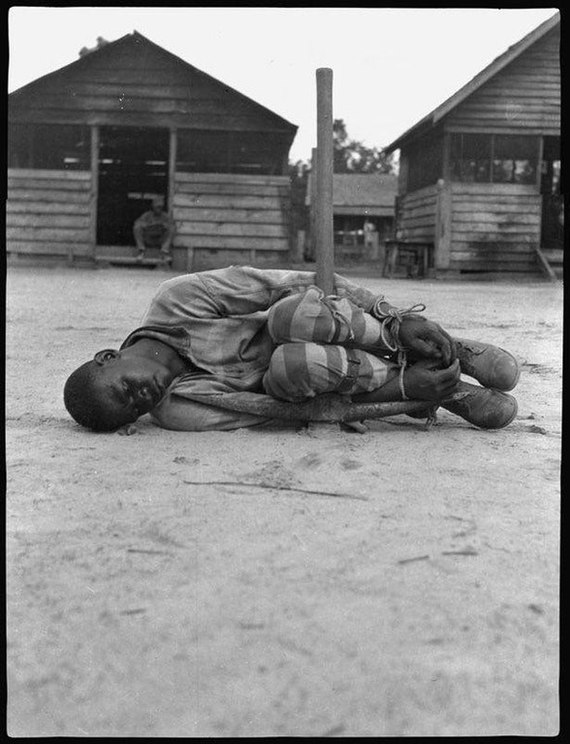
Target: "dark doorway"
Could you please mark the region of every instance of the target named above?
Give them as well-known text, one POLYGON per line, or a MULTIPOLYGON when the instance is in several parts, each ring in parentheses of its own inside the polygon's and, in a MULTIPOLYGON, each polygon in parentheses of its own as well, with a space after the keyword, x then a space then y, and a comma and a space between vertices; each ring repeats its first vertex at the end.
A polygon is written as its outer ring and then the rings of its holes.
POLYGON ((542 224, 541 247, 548 250, 563 248, 564 217, 560 178, 561 168, 560 137, 544 137, 541 183, 542 205, 542 224))
POLYGON ((97 244, 109 246, 134 245, 133 224, 136 218, 150 207, 151 200, 156 195, 162 195, 168 200, 169 133, 167 129, 105 126, 100 128, 97 234, 97 244))

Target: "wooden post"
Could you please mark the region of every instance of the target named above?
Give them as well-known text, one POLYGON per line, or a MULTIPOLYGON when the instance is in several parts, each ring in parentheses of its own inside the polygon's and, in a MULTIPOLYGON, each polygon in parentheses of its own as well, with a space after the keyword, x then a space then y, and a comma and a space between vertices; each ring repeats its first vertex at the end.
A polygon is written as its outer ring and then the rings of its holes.
POLYGON ((450 264, 451 244, 452 208, 452 197, 450 184, 443 179, 439 179, 437 183, 436 211, 435 220, 434 261, 434 269, 448 269, 450 264))
MULTIPOLYGON (((176 182, 177 158, 178 136, 177 130, 174 126, 169 129, 169 143, 168 168, 167 194, 165 194, 167 201, 168 213, 173 221, 174 219, 174 206, 176 182)), ((176 227, 176 223, 174 220, 175 231, 171 246, 171 254, 173 258, 172 264, 172 268, 177 268, 184 260, 184 251, 182 255, 179 259, 179 252, 176 245, 177 234, 176 227)), ((185 263, 185 271, 190 274, 191 269, 187 268, 192 264, 191 258, 186 250, 185 263)))
POLYGON ((310 207, 309 220, 310 218, 309 233, 310 240, 309 247, 309 252, 310 260, 316 262, 317 251, 316 250, 316 227, 317 221, 316 217, 317 203, 316 199, 317 165, 317 150, 315 146, 311 153, 311 172, 309 178, 308 188, 310 189, 310 207))
POLYGON ((177 159, 177 147, 178 141, 176 128, 171 128, 169 134, 169 150, 168 173, 168 182, 167 186, 168 192, 167 198, 168 202, 168 211, 171 217, 173 214, 173 206, 175 194, 176 165, 177 159))
POLYGON ((316 220, 315 224, 316 238, 316 284, 327 294, 331 294, 334 286, 333 203, 333 129, 332 106, 332 84, 333 74, 330 68, 319 68, 316 72, 317 94, 317 159, 316 182, 316 220))
POLYGON ((97 239, 98 204, 99 182, 99 161, 100 131, 98 125, 92 125, 90 130, 91 138, 91 164, 90 162, 91 176, 90 209, 90 227, 89 234, 91 259, 95 262, 97 257, 96 253, 97 239))

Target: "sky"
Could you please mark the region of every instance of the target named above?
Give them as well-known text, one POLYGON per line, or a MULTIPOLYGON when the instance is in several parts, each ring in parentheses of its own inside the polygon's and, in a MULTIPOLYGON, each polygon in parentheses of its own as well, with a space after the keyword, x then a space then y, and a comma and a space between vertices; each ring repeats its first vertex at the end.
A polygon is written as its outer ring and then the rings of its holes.
POLYGON ((77 60, 81 47, 94 47, 99 36, 111 42, 135 30, 171 53, 249 97, 299 127, 290 152, 290 159, 308 161, 316 144, 316 69, 324 67, 333 71, 333 117, 344 120, 349 137, 370 146, 385 147, 458 90, 505 50, 557 12, 557 8, 426 8, 228 7, 10 6, 8 18, 9 61, 8 66, 8 93, 77 60))

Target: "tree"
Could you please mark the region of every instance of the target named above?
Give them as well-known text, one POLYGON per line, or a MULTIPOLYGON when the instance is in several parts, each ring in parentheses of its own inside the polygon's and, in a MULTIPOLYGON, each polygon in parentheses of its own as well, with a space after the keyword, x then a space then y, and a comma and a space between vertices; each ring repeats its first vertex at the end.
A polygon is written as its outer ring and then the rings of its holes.
MULTIPOLYGON (((375 173, 394 174, 398 168, 393 155, 384 154, 378 147, 367 147, 362 143, 349 138, 344 120, 336 118, 333 122, 333 173, 375 173)), ((288 172, 291 185, 291 220, 293 236, 299 230, 309 230, 309 211, 305 204, 305 199, 309 172, 316 167, 316 163, 298 160, 296 163, 290 162, 288 172)))
POLYGON ((394 156, 383 153, 378 147, 366 147, 362 142, 350 139, 343 119, 334 119, 333 124, 333 153, 334 163, 333 168, 335 173, 394 173, 395 169, 394 156))

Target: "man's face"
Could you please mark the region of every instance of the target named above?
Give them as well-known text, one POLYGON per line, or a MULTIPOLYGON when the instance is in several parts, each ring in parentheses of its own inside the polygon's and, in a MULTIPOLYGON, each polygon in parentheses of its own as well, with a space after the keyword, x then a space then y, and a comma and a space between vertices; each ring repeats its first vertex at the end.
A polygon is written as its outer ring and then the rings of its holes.
POLYGON ((161 198, 154 198, 152 201, 151 207, 153 211, 157 214, 161 213, 163 211, 164 205, 164 200, 161 198))
POLYGON ((172 378, 171 372, 163 363, 144 357, 122 356, 120 352, 112 350, 103 350, 96 355, 99 366, 95 388, 99 401, 108 409, 110 418, 119 422, 118 426, 136 421, 139 417, 155 408, 164 396, 172 378))

